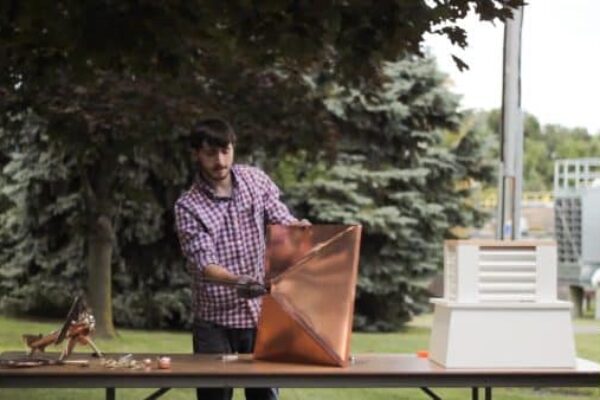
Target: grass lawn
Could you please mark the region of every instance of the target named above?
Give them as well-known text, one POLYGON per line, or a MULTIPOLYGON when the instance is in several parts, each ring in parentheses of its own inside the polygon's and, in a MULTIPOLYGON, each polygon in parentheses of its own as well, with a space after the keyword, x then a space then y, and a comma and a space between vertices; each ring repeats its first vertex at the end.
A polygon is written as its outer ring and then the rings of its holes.
MULTIPOLYGON (((187 353, 191 352, 191 334, 184 332, 147 331, 120 329, 118 338, 108 341, 98 339, 97 344, 104 352, 180 352, 187 353)), ((431 314, 416 318, 403 332, 387 334, 354 334, 352 340, 352 353, 379 352, 412 353, 428 347, 429 329, 431 322, 431 314)), ((326 399, 330 400, 389 399, 405 400, 414 399, 429 399, 426 395, 418 390, 410 389, 282 389, 280 398, 284 400, 297 399, 326 399)), ((494 398, 506 400, 545 399, 549 400, 570 399, 585 400, 600 399, 600 388, 562 389, 558 388, 541 390, 525 389, 494 389, 494 398)), ((60 322, 46 322, 9 318, 0 316, 0 352, 24 348, 19 337, 23 333, 47 333, 57 328, 60 322)), ((0 389, 0 399, 84 399, 89 400, 104 398, 104 390, 100 389, 0 389)), ((581 333, 576 333, 577 355, 600 363, 600 321, 586 319, 576 321, 576 326, 582 326, 581 333)), ((470 398, 467 389, 434 389, 436 393, 446 400, 454 400, 470 398)), ((118 389, 117 399, 142 399, 154 391, 150 389, 118 389)), ((178 389, 169 391, 160 399, 195 399, 193 389, 178 389)), ((242 399, 243 395, 240 390, 236 390, 236 399, 242 399)))

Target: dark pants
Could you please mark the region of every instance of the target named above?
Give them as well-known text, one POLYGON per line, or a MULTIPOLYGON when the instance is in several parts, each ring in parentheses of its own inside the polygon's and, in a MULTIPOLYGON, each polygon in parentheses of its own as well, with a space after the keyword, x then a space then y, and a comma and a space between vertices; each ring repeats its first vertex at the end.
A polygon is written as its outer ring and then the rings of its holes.
MULTIPOLYGON (((256 334, 256 329, 248 329, 226 328, 207 321, 195 321, 193 328, 193 349, 195 354, 213 354, 250 353, 253 351, 256 334)), ((230 388, 223 389, 211 388, 201 389, 197 388, 197 400, 230 400, 234 391, 230 388)), ((245 388, 245 394, 246 400, 277 400, 277 390, 272 388, 245 388)))

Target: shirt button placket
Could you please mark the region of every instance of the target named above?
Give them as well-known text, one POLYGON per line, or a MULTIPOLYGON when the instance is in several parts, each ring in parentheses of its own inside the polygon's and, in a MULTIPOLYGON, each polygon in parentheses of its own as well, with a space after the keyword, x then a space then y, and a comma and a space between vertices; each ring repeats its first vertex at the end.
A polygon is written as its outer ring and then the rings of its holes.
POLYGON ((232 207, 233 232, 234 236, 235 245, 235 249, 240 268, 242 273, 243 273, 244 261, 242 247, 242 241, 241 239, 242 233, 240 229, 239 217, 239 213, 237 207, 232 207))

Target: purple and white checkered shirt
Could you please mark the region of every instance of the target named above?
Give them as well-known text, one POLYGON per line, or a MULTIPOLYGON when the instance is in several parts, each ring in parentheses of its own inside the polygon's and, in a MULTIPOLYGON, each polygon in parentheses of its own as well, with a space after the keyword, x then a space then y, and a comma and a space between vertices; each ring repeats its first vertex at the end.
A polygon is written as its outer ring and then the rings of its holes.
POLYGON ((191 188, 179 197, 175 205, 176 226, 182 251, 187 259, 193 279, 193 309, 195 318, 213 322, 222 326, 233 328, 251 328, 256 326, 261 305, 260 298, 244 299, 238 296, 235 289, 201 282, 203 268, 210 264, 217 264, 226 268, 234 274, 252 276, 262 283, 264 278, 265 228, 266 224, 287 224, 296 220, 285 205, 279 200, 279 189, 265 173, 254 167, 239 165, 233 165, 232 170, 233 196, 226 198, 217 198, 213 190, 204 180, 197 178, 191 188))

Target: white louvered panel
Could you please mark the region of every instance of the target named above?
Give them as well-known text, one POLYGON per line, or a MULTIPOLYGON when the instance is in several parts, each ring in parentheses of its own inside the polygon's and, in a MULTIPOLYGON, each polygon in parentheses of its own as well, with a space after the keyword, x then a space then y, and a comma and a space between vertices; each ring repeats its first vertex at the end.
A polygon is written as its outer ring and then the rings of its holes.
POLYGON ((525 269, 535 269, 536 263, 535 261, 526 261, 517 260, 513 261, 479 261, 479 268, 482 270, 499 270, 506 269, 510 270, 525 269))
POLYGON ((482 270, 479 274, 479 280, 481 283, 490 282, 530 282, 535 283, 536 279, 536 276, 534 272, 528 271, 522 272, 524 271, 518 270, 504 270, 500 272, 498 271, 488 271, 482 270))
POLYGON ((536 269, 536 248, 513 248, 509 247, 497 248, 489 248, 481 247, 479 253, 478 274, 478 297, 481 302, 536 302, 536 286, 537 282, 536 269))
POLYGON ((532 248, 531 250, 528 249, 524 250, 520 249, 509 249, 503 250, 482 250, 480 253, 480 257, 483 257, 488 260, 510 260, 514 259, 521 260, 535 261, 535 252, 532 248))
POLYGON ((479 293, 488 293, 492 292, 497 293, 535 293, 535 283, 517 283, 513 281, 511 282, 501 282, 503 283, 495 282, 490 283, 488 282, 479 282, 479 293))

